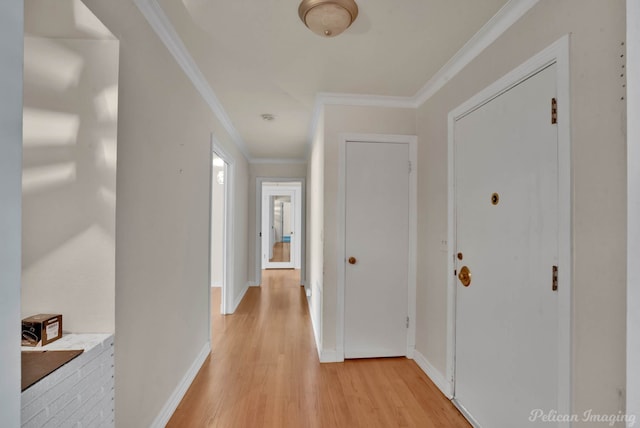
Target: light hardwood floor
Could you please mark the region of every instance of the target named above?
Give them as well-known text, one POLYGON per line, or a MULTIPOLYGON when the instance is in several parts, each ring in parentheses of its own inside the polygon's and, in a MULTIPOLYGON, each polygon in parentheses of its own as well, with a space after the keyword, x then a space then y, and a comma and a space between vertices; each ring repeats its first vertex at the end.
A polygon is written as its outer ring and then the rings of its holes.
MULTIPOLYGON (((263 273, 263 287, 250 288, 235 314, 226 316, 214 315, 212 320, 213 350, 167 426, 172 427, 276 428, 337 427, 353 428, 364 427, 419 427, 423 428, 470 427, 468 423, 413 361, 404 358, 352 360, 343 363, 319 364, 304 290, 300 285, 296 270, 270 270, 263 273)), ((213 314, 219 314, 219 289, 213 289, 213 314)))
POLYGON ((273 262, 289 262, 291 257, 290 250, 290 243, 278 242, 273 245, 273 257, 268 261, 273 262))

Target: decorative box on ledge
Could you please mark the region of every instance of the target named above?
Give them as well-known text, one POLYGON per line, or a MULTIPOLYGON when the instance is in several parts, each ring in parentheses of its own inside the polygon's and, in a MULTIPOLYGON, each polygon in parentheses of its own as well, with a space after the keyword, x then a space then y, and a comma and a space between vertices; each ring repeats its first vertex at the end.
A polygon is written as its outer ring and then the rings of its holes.
POLYGON ((68 350, 82 350, 81 354, 26 389, 22 393, 21 405, 22 427, 65 426, 65 427, 78 426, 114 427, 114 362, 113 351, 114 337, 110 334, 69 334, 56 341, 42 347, 22 347, 23 353, 68 350))

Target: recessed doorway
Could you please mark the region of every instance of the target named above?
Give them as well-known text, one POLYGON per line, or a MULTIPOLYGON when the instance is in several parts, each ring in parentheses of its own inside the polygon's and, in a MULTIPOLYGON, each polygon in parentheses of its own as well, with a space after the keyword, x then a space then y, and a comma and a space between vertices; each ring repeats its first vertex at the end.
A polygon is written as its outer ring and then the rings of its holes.
POLYGON ((261 283, 263 270, 270 269, 291 269, 300 270, 300 283, 304 284, 305 223, 305 208, 304 179, 293 178, 289 179, 259 178, 257 184, 257 224, 258 228, 257 253, 257 283, 261 283))
POLYGON ((234 185, 234 159, 213 138, 211 147, 210 204, 210 230, 209 238, 210 255, 209 280, 208 287, 210 291, 211 315, 226 314, 232 313, 233 309, 234 281, 233 261, 234 249, 234 223, 233 219, 234 203, 233 191, 234 185))

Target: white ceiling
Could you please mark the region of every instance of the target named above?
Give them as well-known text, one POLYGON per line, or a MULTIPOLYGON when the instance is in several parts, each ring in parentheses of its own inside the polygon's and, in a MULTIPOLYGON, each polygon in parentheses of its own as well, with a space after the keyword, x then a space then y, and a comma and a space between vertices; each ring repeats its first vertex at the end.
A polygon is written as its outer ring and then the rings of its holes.
POLYGON ((357 0, 360 16, 344 34, 330 39, 319 37, 306 28, 297 15, 298 0, 157 0, 160 6, 223 106, 247 147, 251 158, 272 158, 301 159, 305 157, 308 135, 316 94, 326 92, 396 96, 412 96, 505 4, 507 0, 357 0), (261 119, 261 113, 271 113, 277 118, 270 123, 261 119))
POLYGON ((79 0, 24 0, 24 32, 26 36, 67 39, 87 39, 110 40, 116 39, 113 35, 91 11, 79 0))

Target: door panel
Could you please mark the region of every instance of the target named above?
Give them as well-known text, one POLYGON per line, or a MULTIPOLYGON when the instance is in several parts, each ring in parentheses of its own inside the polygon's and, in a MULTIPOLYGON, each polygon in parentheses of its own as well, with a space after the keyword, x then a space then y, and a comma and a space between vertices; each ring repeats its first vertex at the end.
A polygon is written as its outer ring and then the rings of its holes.
POLYGON ((407 345, 408 278, 409 190, 409 148, 406 144, 346 142, 346 199, 345 244, 346 256, 356 258, 355 264, 346 263, 345 276, 345 329, 344 346, 346 358, 381 357, 406 355, 407 345))
POLYGON ((527 420, 532 409, 557 409, 558 316, 557 293, 552 290, 552 267, 558 263, 558 163, 556 126, 551 124, 551 99, 556 96, 556 66, 552 65, 533 76, 457 121, 455 125, 455 168, 456 252, 462 254, 462 260, 456 259, 457 273, 466 265, 471 273, 471 284, 467 287, 456 281, 455 399, 481 426, 496 428, 524 427, 533 424, 527 420))

